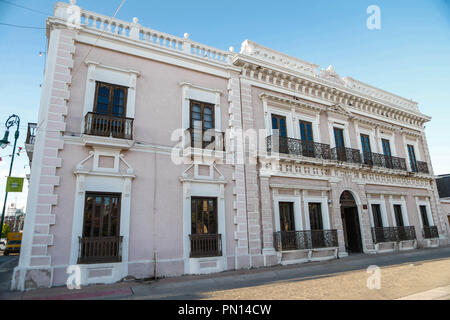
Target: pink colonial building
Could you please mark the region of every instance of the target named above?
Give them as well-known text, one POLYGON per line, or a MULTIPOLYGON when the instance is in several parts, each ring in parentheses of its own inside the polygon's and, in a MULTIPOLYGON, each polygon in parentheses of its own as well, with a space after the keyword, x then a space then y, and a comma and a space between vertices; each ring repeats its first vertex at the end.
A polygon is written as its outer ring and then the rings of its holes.
POLYGON ((416 103, 347 77, 342 79, 331 67, 319 71, 317 65, 291 57, 247 40, 243 42, 240 53, 220 50, 192 41, 187 34, 177 37, 141 26, 136 18, 127 22, 84 10, 72 2, 56 4, 54 16, 47 19, 48 53, 38 123, 26 144, 33 162, 20 261, 14 272, 12 287, 18 290, 65 285, 73 271, 81 285, 116 282, 126 277, 142 278, 218 272, 228 270, 340 258, 355 252, 373 253, 446 245, 448 241, 448 222, 441 209, 423 126, 430 118, 420 112, 416 103))

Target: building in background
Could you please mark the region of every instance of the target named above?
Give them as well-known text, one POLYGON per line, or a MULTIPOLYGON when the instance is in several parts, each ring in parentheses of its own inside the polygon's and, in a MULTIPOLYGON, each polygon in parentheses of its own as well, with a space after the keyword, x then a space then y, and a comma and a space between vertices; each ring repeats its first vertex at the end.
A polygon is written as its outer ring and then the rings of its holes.
POLYGON ((443 211, 443 215, 447 216, 448 221, 450 226, 450 174, 446 174, 444 175, 439 175, 436 180, 438 192, 439 192, 440 201, 441 207, 443 211))
POLYGON ((8 206, 7 210, 5 214, 5 218, 4 223, 9 226, 9 231, 12 232, 19 232, 23 230, 25 215, 23 208, 17 208, 15 203, 12 203, 8 206))
POLYGON ((47 19, 48 53, 37 128, 34 133, 31 176, 20 262, 12 278, 12 287, 21 290, 62 285, 67 281, 67 267, 77 265, 81 273, 81 285, 116 282, 127 276, 139 278, 220 272, 227 270, 333 259, 357 252, 372 253, 438 246, 448 244, 448 222, 441 209, 423 125, 431 119, 420 112, 417 103, 350 78, 341 78, 332 67, 319 71, 318 66, 248 41, 243 42, 240 53, 221 50, 192 41, 187 34, 177 37, 141 26, 136 18, 127 22, 81 9, 72 2, 56 4, 54 16, 47 19))

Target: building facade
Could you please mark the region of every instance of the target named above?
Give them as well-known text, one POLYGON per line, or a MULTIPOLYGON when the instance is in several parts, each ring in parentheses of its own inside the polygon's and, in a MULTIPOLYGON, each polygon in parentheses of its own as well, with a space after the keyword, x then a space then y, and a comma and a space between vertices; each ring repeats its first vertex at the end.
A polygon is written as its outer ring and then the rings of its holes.
POLYGON ((84 10, 73 2, 56 4, 54 16, 47 19, 48 53, 38 122, 33 127, 32 168, 21 255, 12 280, 12 288, 22 290, 66 284, 69 276, 76 276, 81 285, 116 282, 128 276, 139 278, 195 274, 344 257, 353 252, 373 253, 445 245, 448 241, 448 223, 441 211, 423 125, 431 119, 420 112, 416 103, 350 78, 342 78, 331 68, 319 71, 318 66, 247 41, 243 42, 240 53, 220 50, 192 41, 187 34, 177 37, 141 26, 137 18, 130 23, 84 10))

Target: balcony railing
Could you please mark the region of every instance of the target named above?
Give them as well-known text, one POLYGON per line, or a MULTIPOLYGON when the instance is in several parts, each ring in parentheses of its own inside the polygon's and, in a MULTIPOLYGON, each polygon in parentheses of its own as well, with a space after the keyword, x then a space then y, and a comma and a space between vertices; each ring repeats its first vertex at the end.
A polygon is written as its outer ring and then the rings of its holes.
POLYGON ((273 236, 274 238, 274 246, 275 250, 280 251, 311 249, 321 248, 338 247, 337 230, 304 230, 302 231, 285 231, 275 232, 273 236))
POLYGON ((222 247, 221 234, 189 234, 191 248, 190 255, 191 258, 208 257, 222 256, 222 247))
POLYGON ((331 156, 333 160, 334 160, 351 163, 360 164, 361 162, 361 154, 359 150, 355 149, 348 148, 342 147, 339 147, 331 149, 331 156))
POLYGON ((426 226, 424 227, 423 228, 423 237, 426 239, 439 238, 439 236, 437 226, 426 226))
POLYGON ((429 171, 428 166, 426 162, 418 161, 416 162, 417 166, 417 171, 420 173, 427 173, 428 175, 429 171))
POLYGON ((79 240, 79 254, 78 263, 86 263, 84 264, 93 263, 121 262, 121 256, 122 236, 117 236, 115 237, 106 237, 100 238, 88 237, 84 238, 80 237, 79 240))
POLYGON ((363 152, 363 162, 364 164, 374 166, 387 168, 391 169, 402 170, 406 171, 407 170, 406 166, 406 162, 404 158, 395 157, 391 156, 387 156, 383 154, 373 153, 369 152, 365 152, 364 154, 363 152))
POLYGON ((411 240, 416 240, 415 226, 400 226, 398 227, 382 227, 372 228, 372 235, 374 243, 391 242, 395 242, 411 240))
POLYGON ((222 132, 216 131, 213 129, 206 130, 190 128, 186 130, 186 142, 188 143, 187 147, 190 147, 203 149, 207 149, 219 151, 225 151, 224 140, 224 133, 222 132))
POLYGON ((329 145, 320 143, 292 138, 284 137, 274 135, 272 136, 268 136, 266 139, 267 152, 272 152, 295 155, 308 157, 320 159, 331 159, 331 151, 329 145))
POLYGON ((35 142, 36 131, 37 125, 36 123, 28 123, 28 128, 27 135, 26 139, 25 144, 34 144, 35 142))
POLYGON ((89 135, 100 136, 117 138, 131 140, 133 139, 133 125, 134 119, 132 118, 118 117, 90 112, 85 115, 85 127, 84 134, 89 135))

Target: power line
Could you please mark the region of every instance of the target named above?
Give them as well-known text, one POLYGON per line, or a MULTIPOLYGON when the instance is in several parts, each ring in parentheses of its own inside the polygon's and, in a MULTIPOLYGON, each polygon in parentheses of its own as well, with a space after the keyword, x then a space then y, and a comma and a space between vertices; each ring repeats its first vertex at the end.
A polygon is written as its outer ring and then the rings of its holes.
POLYGON ((0 25, 12 27, 21 28, 33 29, 37 29, 42 30, 47 28, 44 27, 39 27, 27 26, 11 24, 0 22, 0 25))
POLYGON ((37 13, 42 14, 47 16, 51 16, 49 14, 42 11, 41 11, 34 9, 21 5, 17 4, 4 0, 0 0, 0 1, 9 5, 21 8, 27 10, 37 13))

